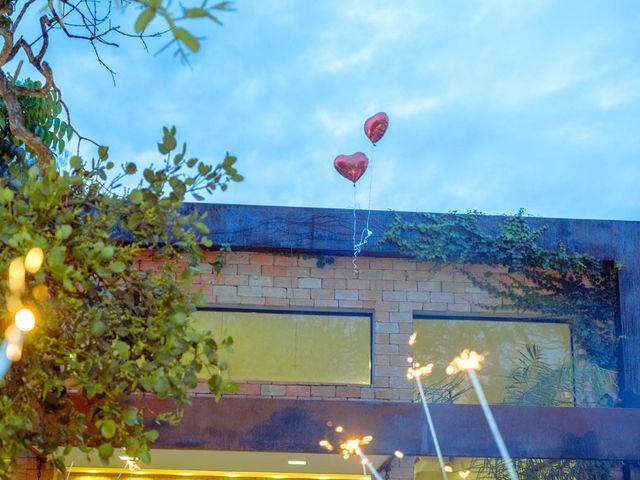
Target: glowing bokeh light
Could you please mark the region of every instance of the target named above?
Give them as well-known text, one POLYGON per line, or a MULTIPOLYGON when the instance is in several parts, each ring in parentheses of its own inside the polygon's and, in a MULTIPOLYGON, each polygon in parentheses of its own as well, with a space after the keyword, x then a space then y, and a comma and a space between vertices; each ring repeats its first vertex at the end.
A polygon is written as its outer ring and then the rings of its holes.
POLYGON ((32 330, 35 326, 36 321, 33 313, 30 309, 26 308, 22 308, 16 312, 14 319, 15 324, 17 328, 24 332, 28 332, 32 330))
POLYGON ((35 247, 30 249, 26 256, 24 261, 24 265, 27 271, 32 274, 38 272, 42 266, 44 259, 44 252, 40 247, 35 247))

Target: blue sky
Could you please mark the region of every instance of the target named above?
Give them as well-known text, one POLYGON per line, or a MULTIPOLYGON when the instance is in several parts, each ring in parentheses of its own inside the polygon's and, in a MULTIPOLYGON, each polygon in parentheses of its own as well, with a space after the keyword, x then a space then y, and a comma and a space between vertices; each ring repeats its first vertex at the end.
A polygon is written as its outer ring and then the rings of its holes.
POLYGON ((137 41, 101 50, 104 59, 117 73, 116 87, 85 44, 61 42, 51 50, 51 60, 78 129, 110 148, 113 159, 143 163, 161 160, 155 146, 163 125, 175 125, 193 154, 216 163, 229 151, 239 157, 238 167, 246 182, 207 198, 207 202, 353 208, 353 188, 332 167, 334 156, 362 151, 371 157, 370 168, 358 183, 358 207, 371 208, 438 212, 477 209, 487 213, 512 213, 522 207, 536 216, 640 220, 640 9, 635 1, 513 0, 462 1, 239 0, 235 12, 222 15, 225 27, 207 27, 201 52, 191 58, 191 68, 183 66, 169 53, 154 55, 160 44, 151 44, 147 53, 137 41), (361 129, 366 117, 383 110, 390 115, 390 128, 373 152, 361 129))

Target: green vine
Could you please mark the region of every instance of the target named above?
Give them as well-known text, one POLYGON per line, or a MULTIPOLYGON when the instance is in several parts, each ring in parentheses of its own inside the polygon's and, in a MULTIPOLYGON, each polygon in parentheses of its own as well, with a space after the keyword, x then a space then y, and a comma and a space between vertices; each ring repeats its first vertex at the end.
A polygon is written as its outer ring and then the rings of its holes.
POLYGON ((616 291, 618 264, 602 261, 586 255, 568 252, 561 243, 555 251, 544 249, 537 243, 547 228, 532 229, 527 223, 525 213, 521 210, 515 215, 505 218, 495 233, 485 231, 479 226, 480 212, 461 214, 454 212, 442 215, 422 214, 419 222, 408 222, 398 216, 384 235, 382 241, 397 246, 402 253, 420 260, 434 262, 436 266, 453 265, 476 286, 491 295, 507 300, 500 305, 483 306, 488 309, 539 313, 547 317, 566 319, 572 326, 574 337, 593 363, 608 370, 616 368, 615 350, 617 343, 615 324, 617 298, 616 291), (476 269, 468 267, 473 263, 504 269, 506 274, 497 274, 489 270, 480 274, 476 269))

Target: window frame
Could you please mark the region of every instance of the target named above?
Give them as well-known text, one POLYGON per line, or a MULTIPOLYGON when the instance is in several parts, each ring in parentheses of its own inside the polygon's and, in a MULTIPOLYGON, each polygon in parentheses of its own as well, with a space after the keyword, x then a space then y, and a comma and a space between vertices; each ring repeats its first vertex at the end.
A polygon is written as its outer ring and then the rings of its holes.
MULTIPOLYGON (((374 333, 375 323, 374 321, 375 311, 371 309, 326 308, 318 309, 289 307, 249 305, 245 306, 231 305, 207 305, 202 307, 198 307, 196 311, 255 313, 303 315, 355 317, 369 317, 369 375, 367 384, 336 382, 332 383, 308 381, 276 381, 280 384, 301 385, 356 385, 365 387, 374 385, 374 377, 375 337, 374 333)), ((252 382, 274 382, 271 380, 246 380, 252 382)))
MULTIPOLYGON (((444 312, 439 314, 436 312, 414 311, 412 319, 412 327, 415 320, 437 320, 454 321, 458 320, 465 321, 489 321, 519 323, 537 323, 564 324, 568 326, 569 334, 569 352, 572 363, 576 358, 574 334, 574 327, 568 319, 561 319, 553 317, 540 317, 521 315, 498 315, 482 312, 472 315, 465 313, 461 314, 457 314, 453 312, 444 312)), ((577 390, 575 374, 572 377, 572 388, 573 396, 571 408, 577 408, 577 390)), ((620 371, 617 375, 620 376, 620 371)))

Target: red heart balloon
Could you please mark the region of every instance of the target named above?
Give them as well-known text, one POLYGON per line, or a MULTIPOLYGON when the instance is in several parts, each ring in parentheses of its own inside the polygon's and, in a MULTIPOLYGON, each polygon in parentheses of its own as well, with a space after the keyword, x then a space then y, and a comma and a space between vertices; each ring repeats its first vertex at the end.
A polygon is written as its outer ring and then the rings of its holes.
POLYGON ((364 130, 366 135, 371 141, 375 145, 384 135, 387 129, 389 123, 389 119, 386 113, 380 112, 367 119, 364 125, 364 130))
POLYGON ((369 161, 366 155, 360 151, 351 155, 340 155, 335 158, 334 163, 335 169, 344 177, 350 180, 355 184, 364 173, 366 171, 369 161))

